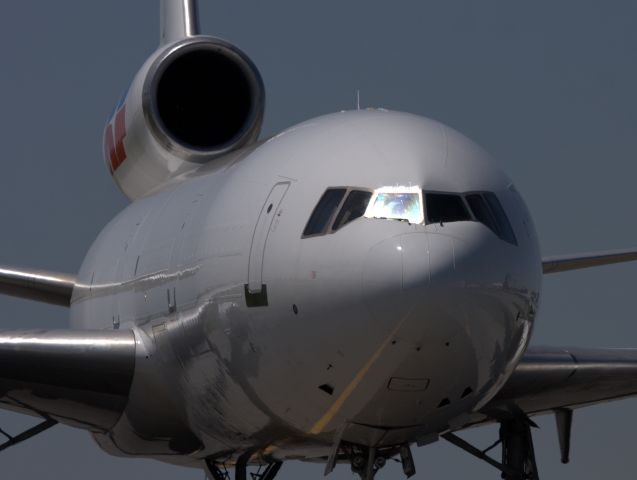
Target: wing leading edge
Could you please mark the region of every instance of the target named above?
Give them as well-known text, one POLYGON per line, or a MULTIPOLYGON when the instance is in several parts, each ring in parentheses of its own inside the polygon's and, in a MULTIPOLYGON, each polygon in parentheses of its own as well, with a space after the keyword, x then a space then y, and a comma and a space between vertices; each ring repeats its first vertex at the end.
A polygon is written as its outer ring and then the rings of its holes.
POLYGON ((96 431, 105 431, 113 426, 126 406, 135 368, 136 340, 132 330, 93 331, 89 330, 26 330, 22 331, 0 331, 0 408, 38 416, 73 426, 96 431))
POLYGON ((571 409, 621 398, 637 394, 637 349, 566 348, 552 347, 530 347, 513 374, 502 389, 481 411, 489 417, 495 419, 521 411, 528 415, 542 414, 565 408, 571 409))
POLYGON ((42 302, 69 307, 72 294, 76 281, 75 276, 68 274, 39 270, 30 270, 4 266, 0 268, 0 293, 42 302))
POLYGON ((617 250, 587 253, 562 255, 547 257, 542 259, 543 274, 555 273, 572 270, 612 264, 637 260, 637 249, 625 249, 623 250, 617 250))

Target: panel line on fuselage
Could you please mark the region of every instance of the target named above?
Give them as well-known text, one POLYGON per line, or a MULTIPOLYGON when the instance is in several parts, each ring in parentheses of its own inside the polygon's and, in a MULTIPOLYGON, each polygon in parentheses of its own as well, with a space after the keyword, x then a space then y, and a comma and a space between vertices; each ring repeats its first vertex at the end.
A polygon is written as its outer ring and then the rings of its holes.
POLYGON ((314 434, 318 434, 322 432, 327 425, 341 409, 345 402, 352 394, 375 362, 376 362, 392 339, 400 329, 407 318, 409 318, 410 310, 398 323, 378 348, 371 356, 362 368, 358 372, 347 386, 335 401, 325 413, 310 429, 307 433, 314 434))

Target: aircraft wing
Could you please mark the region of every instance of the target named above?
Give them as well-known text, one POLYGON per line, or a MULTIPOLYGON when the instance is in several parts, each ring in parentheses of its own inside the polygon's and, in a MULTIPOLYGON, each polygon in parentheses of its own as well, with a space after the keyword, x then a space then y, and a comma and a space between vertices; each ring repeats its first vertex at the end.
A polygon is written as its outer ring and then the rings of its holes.
POLYGON ((555 273, 572 270, 612 264, 637 260, 637 249, 625 249, 619 250, 562 255, 546 257, 542 259, 543 274, 555 273))
POLYGON ((27 269, 4 266, 0 266, 0 293, 57 305, 65 306, 69 306, 73 289, 76 281, 73 275, 41 270, 27 269))
MULTIPOLYGON (((136 365, 136 338, 133 330, 0 330, 0 408, 40 417, 45 420, 35 427, 0 444, 0 450, 22 441, 59 422, 96 432, 108 430, 116 423, 126 405, 136 365)), ((63 306, 69 306, 76 280, 72 275, 47 271, 0 266, 0 293, 63 306)))
POLYGON ((95 431, 107 430, 115 424, 126 404, 134 372, 136 344, 134 332, 130 330, 25 330, 21 331, 0 331, 0 408, 41 417, 48 420, 95 431))
MULTIPOLYGON (((544 413, 560 409, 570 409, 633 395, 637 395, 637 349, 572 348, 568 347, 530 347, 510 378, 501 390, 481 411, 496 420, 500 415, 513 414, 521 411, 529 415, 544 413)), ((542 258, 543 273, 547 274, 637 260, 637 249, 618 250, 553 256, 542 258)))
POLYGON ((561 409, 571 409, 621 398, 637 394, 637 349, 570 348, 552 347, 529 347, 522 360, 501 391, 480 411, 495 419, 521 411, 530 416, 555 411, 561 409))

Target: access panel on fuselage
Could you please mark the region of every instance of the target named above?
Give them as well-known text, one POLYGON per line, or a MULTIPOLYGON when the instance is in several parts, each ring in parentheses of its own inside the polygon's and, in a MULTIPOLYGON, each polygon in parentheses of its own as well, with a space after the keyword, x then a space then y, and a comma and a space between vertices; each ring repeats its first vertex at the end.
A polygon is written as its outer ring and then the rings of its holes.
POLYGON ((274 185, 262 209, 254 231, 250 252, 248 278, 248 292, 251 294, 257 294, 262 292, 263 288, 262 276, 263 264, 263 258, 267 240, 273 221, 277 214, 280 204, 290 185, 290 182, 281 182, 274 185))

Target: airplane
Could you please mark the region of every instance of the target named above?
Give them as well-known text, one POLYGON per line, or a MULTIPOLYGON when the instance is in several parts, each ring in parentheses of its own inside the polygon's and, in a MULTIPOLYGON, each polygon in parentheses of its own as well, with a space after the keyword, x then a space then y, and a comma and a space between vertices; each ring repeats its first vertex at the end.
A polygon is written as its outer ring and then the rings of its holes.
POLYGON ((237 479, 245 478, 253 463, 266 466, 258 478, 273 479, 284 460, 299 459, 325 463, 328 473, 338 461, 348 463, 361 478, 372 478, 388 458, 399 457, 407 476, 415 473, 410 447, 442 438, 494 465, 508 478, 537 478, 531 435, 532 415, 554 412, 559 423, 563 458, 567 459, 573 408, 634 393, 635 351, 527 348, 537 309, 542 274, 636 259, 632 250, 541 259, 531 218, 514 186, 484 151, 452 129, 422 117, 380 110, 341 112, 305 122, 269 139, 257 140, 263 112, 263 89, 257 69, 237 47, 198 34, 194 2, 163 2, 162 46, 141 70, 107 124, 104 137, 106 160, 115 180, 133 203, 109 224, 96 241, 77 275, 3 268, 3 292, 70 307, 72 331, 3 332, 0 350, 4 357, 2 407, 42 417, 42 423, 16 440, 26 439, 60 422, 90 431, 103 449, 117 455, 144 456, 205 469, 211 478, 224 478, 232 466, 237 479), (455 432, 482 423, 498 423, 505 452, 500 463, 473 449, 455 432), (229 134, 226 127, 239 104, 246 114, 229 134), (193 68, 206 78, 179 77, 180 68, 193 68), (207 91, 211 84, 225 94, 207 91))

